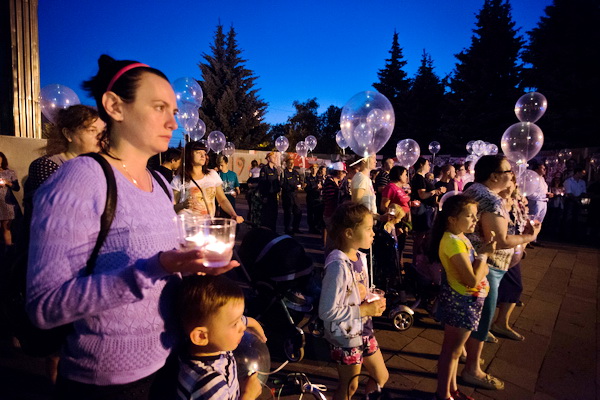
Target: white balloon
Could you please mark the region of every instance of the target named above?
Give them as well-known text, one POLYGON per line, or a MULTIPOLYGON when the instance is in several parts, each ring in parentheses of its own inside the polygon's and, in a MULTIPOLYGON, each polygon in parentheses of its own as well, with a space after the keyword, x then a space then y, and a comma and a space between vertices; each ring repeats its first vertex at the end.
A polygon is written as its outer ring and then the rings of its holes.
POLYGON ((350 99, 343 108, 340 121, 341 128, 345 141, 353 152, 362 157, 365 157, 377 153, 386 144, 390 137, 394 127, 395 119, 393 107, 387 98, 383 95, 377 92, 371 91, 365 91, 357 94, 350 99))
POLYGON ((296 144, 296 152, 299 156, 304 157, 306 157, 308 152, 308 147, 304 141, 301 141, 296 144))
POLYGON ((218 154, 219 153, 224 150, 226 144, 226 140, 225 136, 222 132, 218 131, 212 131, 208 136, 208 145, 210 149, 211 149, 218 154))
POLYGON ((289 145, 289 140, 284 136, 279 136, 275 141, 275 146, 278 150, 279 151, 283 153, 284 152, 288 149, 289 145))
POLYGON ((309 151, 313 151, 315 148, 317 144, 317 140, 315 136, 311 135, 310 135, 306 137, 304 141, 305 142, 307 146, 309 151))
POLYGON ((396 155, 399 163, 406 168, 408 168, 414 164, 420 156, 420 148, 417 142, 412 139, 403 139, 397 143, 396 150, 396 155))

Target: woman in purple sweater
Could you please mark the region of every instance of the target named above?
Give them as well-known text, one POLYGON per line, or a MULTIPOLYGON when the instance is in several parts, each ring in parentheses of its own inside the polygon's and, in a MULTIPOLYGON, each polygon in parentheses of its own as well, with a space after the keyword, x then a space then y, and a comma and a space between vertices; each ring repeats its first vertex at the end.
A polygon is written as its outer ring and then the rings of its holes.
POLYGON ((27 305, 30 318, 41 328, 50 328, 74 322, 74 329, 63 346, 56 389, 58 399, 141 399, 166 397, 155 392, 157 380, 173 345, 173 336, 170 331, 169 290, 180 278, 180 274, 201 272, 219 274, 238 264, 234 263, 222 268, 206 269, 201 263, 200 250, 180 251, 172 202, 146 168, 148 158, 167 149, 173 130, 177 128, 175 117, 177 110, 176 97, 165 75, 157 70, 133 61, 117 61, 103 54, 99 60, 99 73, 83 84, 96 100, 100 117, 107 123, 106 140, 101 153, 113 168, 117 187, 117 209, 108 235, 101 249, 92 274, 87 276, 84 271, 100 229, 100 217, 106 201, 106 178, 99 164, 91 158, 79 157, 67 162, 39 188, 34 198, 27 285, 27 305))

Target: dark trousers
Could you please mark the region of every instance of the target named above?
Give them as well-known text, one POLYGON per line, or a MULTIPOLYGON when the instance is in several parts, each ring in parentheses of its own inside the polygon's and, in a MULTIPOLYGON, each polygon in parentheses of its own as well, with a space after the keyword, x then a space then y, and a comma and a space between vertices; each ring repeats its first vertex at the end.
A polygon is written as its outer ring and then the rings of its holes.
POLYGON ((296 195, 295 191, 290 193, 282 193, 282 205, 284 213, 284 228, 287 233, 291 231, 298 231, 302 214, 300 209, 297 204, 296 195), (293 215, 293 221, 291 220, 293 215))
POLYGON ((313 195, 307 194, 307 223, 310 230, 314 231, 324 227, 323 218, 323 209, 322 202, 318 195, 313 195))
POLYGON ((277 194, 270 194, 265 198, 263 200, 263 204, 261 220, 261 225, 266 227, 276 232, 276 226, 278 210, 278 205, 277 194))
POLYGON ((53 400, 79 400, 83 399, 90 400, 158 400, 175 398, 178 372, 178 363, 176 357, 170 356, 165 365, 160 370, 153 374, 137 381, 126 384, 103 386, 82 383, 64 378, 59 375, 57 381, 53 400))

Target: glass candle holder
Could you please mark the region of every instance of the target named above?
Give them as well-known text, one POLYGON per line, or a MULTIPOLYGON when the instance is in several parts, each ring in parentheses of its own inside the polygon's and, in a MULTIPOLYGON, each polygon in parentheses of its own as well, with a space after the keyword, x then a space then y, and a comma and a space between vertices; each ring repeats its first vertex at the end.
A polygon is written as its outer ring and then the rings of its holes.
POLYGON ((231 219, 221 218, 204 218, 192 215, 184 214, 180 216, 180 228, 182 236, 182 246, 186 249, 200 248, 203 251, 202 262, 205 266, 214 268, 226 266, 231 260, 235 242, 236 226, 236 221, 231 219))

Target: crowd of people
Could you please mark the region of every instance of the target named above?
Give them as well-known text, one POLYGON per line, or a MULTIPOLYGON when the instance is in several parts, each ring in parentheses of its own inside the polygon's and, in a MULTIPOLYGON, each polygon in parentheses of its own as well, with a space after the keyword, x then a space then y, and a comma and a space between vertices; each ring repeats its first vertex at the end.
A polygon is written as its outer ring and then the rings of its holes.
POLYGON ((253 160, 245 193, 249 211, 245 218, 238 213, 241 183, 224 155, 211 160, 207 148, 198 142, 189 143, 182 152, 167 147, 176 123, 177 100, 165 74, 137 61, 117 60, 103 54, 98 61, 99 72, 82 85, 96 101, 97 109, 79 105, 60 111, 44 155, 32 162, 24 189, 24 215, 18 235, 12 236, 11 223, 21 212, 13 192, 20 190, 19 180, 4 154, 0 152, 0 215, 4 253, 26 255, 26 312, 35 325, 45 329, 71 325, 59 351, 47 357, 48 372, 58 399, 238 399, 255 399, 262 390, 256 375, 237 377, 233 353, 247 328, 266 341, 260 323, 244 314, 244 297, 239 287, 221 275, 239 265, 235 260, 221 268, 207 268, 202 262, 202 250, 182 248, 176 215, 220 216, 276 230, 279 203, 283 210, 285 235, 301 234, 302 209, 299 194, 306 193, 306 220, 309 233, 322 235, 326 258, 318 311, 340 377, 335 399, 349 399, 359 386, 356 377, 364 363, 369 375, 366 392, 380 390, 390 377, 373 331, 372 317, 381 316, 387 307, 385 295, 374 290, 372 268, 379 268, 371 250, 377 231, 393 242, 399 267, 407 238, 413 238, 413 263, 416 268, 439 269, 437 317, 444 326, 444 339, 438 363, 437 399, 471 399, 457 387, 457 365, 464 356, 463 382, 479 387, 501 391, 505 383, 480 369, 484 342, 498 342, 497 336, 522 342, 526 338, 508 323, 523 291, 520 268, 527 246, 535 245, 542 225, 573 233, 580 215, 595 203, 598 183, 586 187, 585 170, 575 165, 546 178, 546 164, 532 163, 531 167, 541 178, 537 190, 524 196, 520 193, 514 169, 504 156, 482 156, 473 170, 469 164, 444 165, 432 172, 429 160, 420 157, 409 170, 386 157, 377 169, 375 155, 322 166, 314 164, 303 174, 291 159, 281 160, 278 152, 268 152, 262 165, 253 160), (161 176, 148 169, 148 159, 161 153, 160 161, 154 168, 161 176), (97 157, 77 157, 92 152, 97 157))

